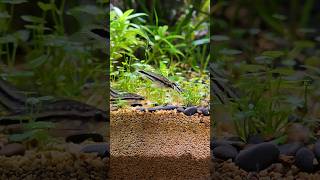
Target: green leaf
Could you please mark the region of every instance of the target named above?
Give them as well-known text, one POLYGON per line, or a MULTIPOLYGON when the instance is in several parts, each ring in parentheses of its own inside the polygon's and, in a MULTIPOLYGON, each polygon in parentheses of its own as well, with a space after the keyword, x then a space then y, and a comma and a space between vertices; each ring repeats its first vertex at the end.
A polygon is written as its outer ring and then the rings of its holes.
POLYGON ((45 54, 44 54, 40 56, 35 59, 30 61, 29 63, 28 61, 28 66, 31 68, 36 68, 42 65, 49 60, 49 56, 45 54))
POLYGON ((27 131, 21 134, 13 134, 8 136, 10 137, 8 137, 10 141, 17 142, 21 142, 28 139, 32 137, 34 133, 33 131, 27 131))
POLYGON ((223 35, 212 35, 211 38, 211 40, 216 41, 227 41, 231 39, 227 36, 223 35))
POLYGON ((242 51, 233 49, 227 49, 225 48, 219 51, 219 53, 226 55, 237 55, 242 53, 242 51))
MULTIPOLYGON (((114 7, 111 9, 115 11, 113 12, 115 12, 118 17, 119 15, 119 17, 123 15, 123 13, 119 8, 115 7, 114 7)), ((131 11, 133 11, 132 9, 131 11)))
POLYGON ((46 22, 44 19, 36 16, 26 15, 22 15, 21 18, 22 19, 27 22, 37 23, 41 24, 46 22))
POLYGON ((25 128, 30 130, 37 129, 48 129, 56 127, 54 126, 56 125, 52 122, 44 121, 38 121, 36 122, 28 123, 24 125, 25 128))
POLYGON ((262 56, 266 56, 272 58, 278 58, 284 55, 284 52, 280 51, 264 51, 262 54, 262 56))
POLYGON ((1 12, 0 13, 0 19, 10 18, 11 17, 8 13, 7 11, 3 11, 1 12))
POLYGON ((209 44, 210 43, 210 39, 208 38, 204 38, 202 39, 196 40, 191 43, 196 46, 204 44, 209 44))
POLYGON ((16 42, 16 38, 12 35, 10 34, 5 35, 4 37, 0 37, 0 44, 11 43, 12 43, 16 42))
POLYGON ((52 9, 56 9, 55 5, 50 3, 48 3, 38 2, 38 6, 44 11, 47 11, 52 9))
POLYGON ((27 30, 18 30, 18 31, 14 33, 14 36, 18 39, 23 42, 26 42, 28 39, 30 35, 30 32, 27 30))
POLYGON ((29 1, 26 0, 0 0, 0 3, 11 4, 19 4, 24 3, 29 1))

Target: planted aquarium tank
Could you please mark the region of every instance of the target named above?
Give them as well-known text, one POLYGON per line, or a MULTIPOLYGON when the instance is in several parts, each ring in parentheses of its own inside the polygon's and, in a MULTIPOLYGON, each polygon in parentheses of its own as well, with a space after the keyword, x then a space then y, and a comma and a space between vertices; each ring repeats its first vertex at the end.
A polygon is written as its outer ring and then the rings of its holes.
POLYGON ((106 80, 108 56, 108 30, 107 26, 109 18, 109 1, 100 0, 94 1, 73 1, 57 0, 45 1, 23 0, 0 0, 0 102, 1 106, 0 113, 0 169, 1 179, 88 179, 106 179, 109 166, 109 134, 108 91, 106 80))
POLYGON ((210 174, 209 166, 210 162, 210 154, 209 143, 210 135, 209 100, 210 96, 208 66, 210 59, 210 40, 209 25, 210 14, 209 10, 210 4, 209 0, 194 1, 190 0, 182 1, 147 1, 143 0, 125 1, 119 1, 113 0, 110 6, 110 135, 111 150, 110 159, 110 178, 144 179, 153 178, 177 179, 182 178, 208 178, 210 174))
POLYGON ((212 60, 209 64, 210 73, 212 121, 211 140, 210 144, 212 156, 211 174, 213 179, 252 179, 268 178, 275 179, 310 179, 319 177, 319 90, 319 27, 318 23, 320 3, 312 0, 300 1, 245 1, 217 1, 211 3, 211 10, 212 14, 210 26, 211 33, 210 40, 211 47, 210 52, 212 60))

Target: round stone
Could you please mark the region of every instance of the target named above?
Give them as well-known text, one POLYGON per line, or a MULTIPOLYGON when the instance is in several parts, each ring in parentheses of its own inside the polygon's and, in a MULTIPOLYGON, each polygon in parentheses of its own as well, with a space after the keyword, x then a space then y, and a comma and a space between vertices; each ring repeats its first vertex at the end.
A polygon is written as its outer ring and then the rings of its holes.
POLYGON ((9 156, 20 155, 24 155, 24 154, 26 150, 26 147, 25 149, 24 145, 17 143, 10 143, 12 144, 8 144, 3 147, 2 148, 0 151, 0 155, 8 156, 9 158, 9 156))
POLYGON ((241 151, 240 152, 236 158, 235 163, 241 168, 247 171, 259 171, 264 169, 268 167, 273 163, 274 163, 278 160, 279 154, 279 150, 275 144, 266 142, 267 143, 262 143, 254 145, 248 148, 241 151))
POLYGON ((197 113, 197 107, 193 106, 191 107, 189 107, 184 110, 184 114, 188 116, 195 115, 193 114, 197 113))
POLYGON ((312 151, 305 147, 303 147, 299 149, 296 154, 295 159, 296 166, 303 171, 308 172, 312 172, 313 170, 313 161, 315 156, 314 155, 312 151))
POLYGON ((220 159, 226 160, 230 159, 234 160, 238 153, 237 149, 234 147, 230 145, 221 145, 223 146, 219 146, 213 149, 212 152, 214 156, 220 159))

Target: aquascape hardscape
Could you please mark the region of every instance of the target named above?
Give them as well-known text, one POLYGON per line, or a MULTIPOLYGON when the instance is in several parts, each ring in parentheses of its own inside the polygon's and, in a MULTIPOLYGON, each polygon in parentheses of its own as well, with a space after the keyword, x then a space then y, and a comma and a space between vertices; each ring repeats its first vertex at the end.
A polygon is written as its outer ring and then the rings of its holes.
POLYGON ((240 1, 216 1, 213 6, 214 14, 212 21, 212 34, 211 38, 213 61, 210 65, 210 73, 213 108, 212 115, 214 121, 210 146, 212 155, 212 179, 319 179, 319 172, 319 92, 319 32, 315 25, 319 3, 314 1, 302 2, 295 2, 291 1, 286 4, 276 1, 240 1), (293 16, 293 11, 300 16, 293 16))
POLYGON ((171 19, 160 11, 169 2, 155 3, 155 9, 141 13, 134 9, 124 10, 121 4, 113 4, 110 17, 111 59, 110 69, 111 73, 110 104, 110 140, 111 146, 110 153, 110 178, 116 178, 143 179, 147 178, 155 179, 159 178, 172 179, 208 178, 210 174, 210 151, 209 146, 210 134, 209 81, 207 67, 209 59, 209 35, 207 23, 208 14, 199 12, 197 8, 203 8, 204 13, 208 11, 208 4, 202 4, 196 8, 190 3, 176 5, 176 9, 182 14, 176 19, 171 19), (159 19, 167 19, 167 23, 160 22, 159 19), (197 16, 188 16, 189 12, 197 16))

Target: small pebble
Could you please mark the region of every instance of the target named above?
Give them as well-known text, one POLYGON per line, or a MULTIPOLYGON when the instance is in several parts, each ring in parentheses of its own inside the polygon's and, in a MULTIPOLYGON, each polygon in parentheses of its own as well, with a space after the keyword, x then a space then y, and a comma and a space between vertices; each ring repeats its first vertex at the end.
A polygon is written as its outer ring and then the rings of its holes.
POLYGON ((258 134, 254 135, 253 135, 248 138, 248 143, 251 144, 259 144, 264 142, 264 140, 262 136, 258 134))
POLYGON ((188 116, 195 115, 193 114, 197 113, 197 107, 193 106, 191 107, 189 107, 184 110, 184 114, 188 116))
POLYGON ((294 142, 292 143, 284 144, 279 146, 280 154, 290 156, 294 156, 298 150, 302 147, 303 147, 303 144, 299 142, 294 142))
POLYGON ((320 141, 319 140, 315 143, 314 148, 314 153, 319 162, 320 162, 320 141))
POLYGON ((182 107, 178 107, 177 110, 179 112, 184 112, 185 109, 182 107))
POLYGON ((236 158, 235 163, 241 168, 247 171, 258 171, 262 170, 266 168, 277 161, 279 156, 279 150, 276 145, 267 142, 265 143, 261 143, 253 146, 241 151, 240 152, 236 158))
POLYGON ((103 158, 106 157, 110 157, 110 154, 109 145, 105 143, 101 144, 94 144, 86 145, 81 151, 81 152, 88 153, 97 153, 98 156, 103 158))
POLYGON ((26 147, 25 149, 24 145, 17 143, 10 143, 12 144, 8 144, 3 147, 2 148, 0 151, 0 155, 8 156, 9 158, 9 156, 20 155, 24 155, 26 150, 26 147))
POLYGON ((99 134, 95 133, 91 133, 87 134, 78 134, 69 136, 66 138, 66 142, 80 143, 88 139, 92 139, 95 142, 102 142, 103 140, 103 136, 99 134))
POLYGON ((225 160, 231 159, 234 160, 238 153, 237 149, 230 145, 221 145, 223 146, 219 146, 213 149, 212 152, 215 157, 225 160))
POLYGON ((297 167, 303 171, 308 172, 312 172, 313 170, 313 161, 315 156, 314 155, 312 151, 305 147, 303 147, 298 150, 295 157, 295 162, 297 167))

